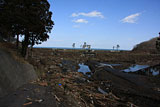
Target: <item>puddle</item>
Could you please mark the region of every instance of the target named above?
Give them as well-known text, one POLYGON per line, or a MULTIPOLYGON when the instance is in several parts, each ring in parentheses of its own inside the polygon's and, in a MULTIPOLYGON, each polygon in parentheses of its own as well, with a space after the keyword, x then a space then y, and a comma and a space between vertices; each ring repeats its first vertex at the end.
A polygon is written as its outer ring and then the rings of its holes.
POLYGON ((152 75, 153 76, 160 75, 160 65, 151 66, 145 65, 134 65, 130 67, 127 69, 121 71, 126 72, 132 72, 143 75, 152 75))
POLYGON ((152 75, 155 76, 160 74, 159 70, 155 69, 151 69, 152 75))
MULTIPOLYGON (((83 64, 79 64, 80 69, 79 67, 78 72, 81 72, 86 75, 87 72, 91 72, 91 71, 87 65, 85 65, 82 63, 83 64)), ((90 77, 90 75, 87 76, 90 77)))
POLYGON ((147 65, 133 65, 127 69, 123 70, 125 72, 135 72, 139 70, 144 69, 150 67, 147 65))
POLYGON ((143 70, 137 71, 141 73, 141 72, 145 72, 146 75, 151 75, 155 76, 160 75, 160 68, 156 67, 151 67, 147 68, 143 70))

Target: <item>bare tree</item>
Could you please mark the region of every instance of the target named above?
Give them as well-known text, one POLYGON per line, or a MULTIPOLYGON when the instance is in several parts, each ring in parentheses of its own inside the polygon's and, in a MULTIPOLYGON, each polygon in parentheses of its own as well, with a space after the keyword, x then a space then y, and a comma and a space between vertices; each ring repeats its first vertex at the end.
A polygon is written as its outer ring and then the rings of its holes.
POLYGON ((73 42, 72 47, 75 48, 75 43, 74 44, 73 42))

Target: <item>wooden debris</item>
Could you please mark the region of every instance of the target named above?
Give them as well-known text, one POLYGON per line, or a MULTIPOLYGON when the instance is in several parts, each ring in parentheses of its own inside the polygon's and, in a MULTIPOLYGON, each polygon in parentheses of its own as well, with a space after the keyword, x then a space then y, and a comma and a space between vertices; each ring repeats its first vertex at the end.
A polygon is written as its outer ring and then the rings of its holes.
POLYGON ((32 103, 33 102, 30 102, 23 104, 23 106, 31 105, 32 103))
POLYGON ((80 99, 84 102, 85 106, 86 107, 88 107, 86 101, 80 97, 80 99))
POLYGON ((32 101, 32 99, 30 98, 25 98, 29 101, 32 101))
POLYGON ((128 106, 133 107, 139 107, 134 104, 130 102, 128 102, 128 106))
POLYGON ((35 102, 41 103, 43 100, 44 99, 38 99, 40 100, 35 100, 35 102))
POLYGON ((60 99, 55 95, 56 100, 60 102, 60 99))
POLYGON ((48 86, 48 83, 46 82, 40 82, 39 85, 44 86, 48 86))

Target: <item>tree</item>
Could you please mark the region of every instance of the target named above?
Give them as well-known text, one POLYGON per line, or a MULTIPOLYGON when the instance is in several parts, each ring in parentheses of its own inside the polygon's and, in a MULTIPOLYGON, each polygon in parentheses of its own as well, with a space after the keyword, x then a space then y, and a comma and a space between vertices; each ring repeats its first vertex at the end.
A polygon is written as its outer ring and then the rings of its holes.
POLYGON ((10 38, 11 34, 11 26, 12 28, 11 24, 12 26, 11 19, 12 21, 11 15, 12 17, 11 13, 12 12, 8 10, 10 10, 8 5, 9 5, 7 2, 7 0, 0 0, 0 30, 1 36, 0 34, 1 37, 6 39, 10 38))
POLYGON ((113 46, 113 51, 115 48, 115 46, 113 46))
POLYGON ((82 47, 84 50, 86 48, 87 44, 85 41, 82 47))
POLYGON ((27 11, 23 12, 28 15, 26 17, 27 23, 25 23, 26 27, 27 28, 25 32, 25 36, 24 43, 22 47, 24 47, 24 52, 22 51, 25 56, 26 53, 26 49, 30 43, 32 46, 36 44, 40 44, 41 42, 46 41, 49 37, 48 33, 50 33, 54 23, 53 22, 51 19, 52 14, 49 10, 50 6, 47 0, 27 0, 25 3, 25 5, 27 9, 27 11))
POLYGON ((33 46, 32 47, 36 44, 40 44, 41 42, 46 41, 49 37, 48 33, 50 33, 52 28, 54 24, 51 18, 52 14, 53 13, 49 11, 50 5, 47 0, 0 0, 4 2, 0 3, 0 22, 3 22, 1 23, 0 24, 0 30, 4 33, 5 29, 4 31, 5 28, 7 32, 12 32, 10 33, 14 36, 17 35, 17 45, 18 43, 19 35, 20 35, 24 36, 24 40, 22 42, 22 55, 25 56, 27 52, 28 46, 29 45, 33 46))
POLYGON ((74 44, 73 42, 72 47, 75 48, 75 43, 74 44))
POLYGON ((120 47, 117 43, 117 52, 120 47))

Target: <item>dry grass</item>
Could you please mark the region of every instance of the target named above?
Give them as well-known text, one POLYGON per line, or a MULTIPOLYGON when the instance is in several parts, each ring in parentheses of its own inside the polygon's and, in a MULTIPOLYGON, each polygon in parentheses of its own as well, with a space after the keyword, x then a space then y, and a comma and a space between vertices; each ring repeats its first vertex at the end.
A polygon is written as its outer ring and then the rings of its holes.
POLYGON ((156 45, 157 37, 153 38, 147 41, 145 41, 141 43, 136 45, 133 49, 133 51, 140 52, 146 52, 153 53, 157 53, 156 45))
POLYGON ((21 63, 26 63, 24 64, 28 63, 28 62, 24 60, 24 59, 21 55, 19 51, 17 49, 15 45, 15 44, 3 42, 0 42, 0 49, 1 49, 7 52, 17 61, 21 63))

